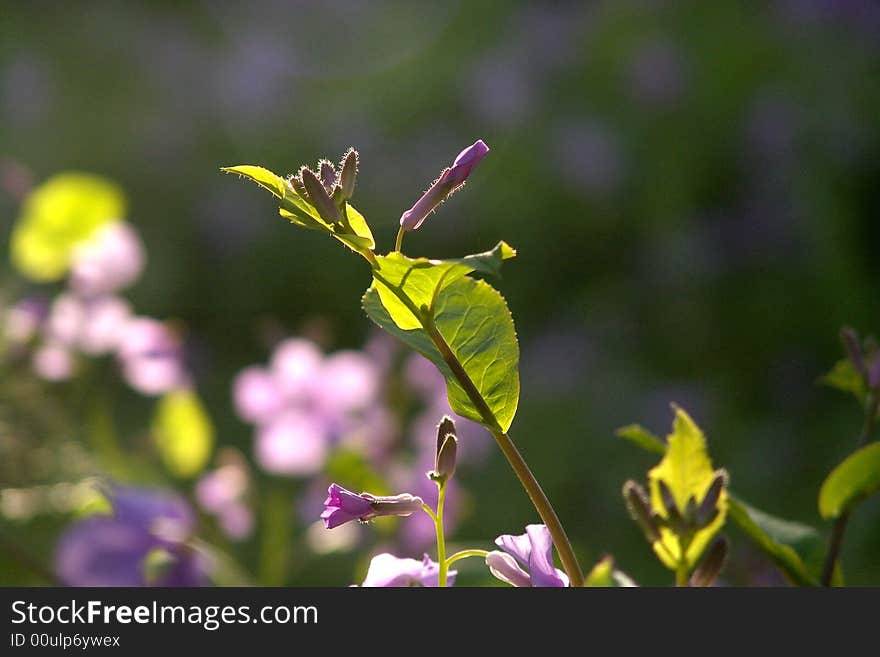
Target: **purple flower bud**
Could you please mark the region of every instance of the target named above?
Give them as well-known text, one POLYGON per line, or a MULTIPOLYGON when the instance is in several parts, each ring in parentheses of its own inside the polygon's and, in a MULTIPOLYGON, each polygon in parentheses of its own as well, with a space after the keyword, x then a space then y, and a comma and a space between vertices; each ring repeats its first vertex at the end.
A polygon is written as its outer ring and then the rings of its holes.
POLYGON ((510 535, 499 536, 495 542, 504 552, 493 551, 486 557, 486 562, 494 576, 501 580, 518 587, 566 587, 569 583, 567 576, 553 565, 553 544, 549 531, 545 525, 535 524, 526 526, 526 534, 516 536, 510 535))
POLYGON ((337 176, 332 163, 327 160, 321 160, 319 163, 319 173, 320 179, 328 195, 332 195, 337 181, 337 176))
POLYGON ((325 521, 325 525, 329 530, 348 522, 356 520, 366 522, 380 516, 410 516, 421 508, 423 504, 422 499, 407 493, 391 496, 374 496, 367 493, 356 494, 334 483, 328 488, 328 496, 324 503, 325 508, 320 517, 325 521))
MULTIPOLYGON (((432 561, 426 553, 422 561, 409 558, 399 558, 387 552, 376 556, 372 559, 365 579, 361 586, 366 587, 437 587, 439 580, 439 564, 432 561)), ((451 587, 458 571, 448 571, 448 583, 451 587)))
POLYGON ((349 201, 353 196, 355 188, 358 169, 358 152, 351 147, 344 156, 340 166, 339 184, 341 189, 342 200, 349 201))
POLYGON ((430 213, 452 193, 465 182, 474 168, 490 150, 483 140, 479 140, 459 153, 451 167, 444 170, 439 177, 416 203, 411 209, 403 213, 400 220, 400 224, 405 230, 413 231, 418 229, 430 213))
POLYGON ((308 200, 315 208, 323 220, 330 224, 335 223, 340 221, 340 217, 339 212, 324 186, 315 173, 306 167, 303 167, 300 171, 299 176, 308 195, 308 200))

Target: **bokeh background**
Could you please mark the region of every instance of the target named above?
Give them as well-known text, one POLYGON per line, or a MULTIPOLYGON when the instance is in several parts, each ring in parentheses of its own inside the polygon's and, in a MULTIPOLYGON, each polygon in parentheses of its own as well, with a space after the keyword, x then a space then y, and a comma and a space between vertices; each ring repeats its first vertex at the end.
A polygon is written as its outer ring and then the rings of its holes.
MULTIPOLYGON (((128 220, 137 228, 148 252, 148 267, 126 296, 141 314, 173 319, 184 328, 192 373, 222 446, 236 446, 248 460, 259 500, 275 499, 283 523, 258 510, 253 535, 224 548, 262 583, 345 585, 358 580, 375 544, 365 533, 357 546, 316 555, 302 540, 308 524, 295 509, 311 485, 306 479, 270 476, 253 463, 253 427, 237 418, 229 391, 238 371, 266 360, 280 336, 309 336, 329 351, 361 348, 376 337, 358 302, 370 279, 362 262, 321 236, 286 225, 266 193, 217 171, 222 165, 257 163, 284 174, 355 145, 362 158, 355 204, 371 223, 381 250, 391 249, 399 217, 461 148, 482 137, 492 149, 466 186, 406 242, 408 254, 442 257, 482 251, 503 238, 520 251, 498 283, 514 315, 522 352, 522 397, 512 434, 556 506, 586 566, 607 552, 641 584, 667 584, 669 579, 626 514, 619 491, 626 478, 643 478, 655 459, 614 436, 615 428, 636 421, 663 435, 671 424, 670 401, 683 405, 707 433, 714 464, 727 467, 739 496, 770 512, 820 527, 815 494, 827 471, 854 447, 861 415, 853 399, 816 381, 841 355, 837 332, 842 325, 880 332, 880 228, 880 7, 869 0, 778 0, 771 2, 475 2, 389 2, 6 3, 0 13, 0 246, 6 254, 22 187, 64 170, 94 171, 119 183, 129 198, 128 220)), ((0 382, 5 455, 0 584, 41 584, 69 514, 8 501, 71 480, 55 441, 96 449, 69 402, 91 394, 75 382, 52 385, 7 367, 0 382)), ((499 533, 517 532, 537 517, 500 454, 492 447, 486 459, 461 468, 460 483, 467 496, 454 534, 457 545, 482 546, 499 533)), ((853 583, 880 584, 880 505, 875 498, 855 514, 844 551, 846 577, 853 583)), ((111 387, 113 415, 125 448, 149 462, 148 429, 153 403, 120 387, 111 387)), ((737 584, 779 582, 764 559, 733 531, 734 553, 726 581, 737 584)), ((51 296, 54 287, 27 284, 4 257, 0 263, 4 304, 35 290, 51 296)), ((191 485, 151 466, 131 475, 134 481, 191 492, 191 485)), ((480 568, 463 565, 462 583, 483 583, 480 568)))

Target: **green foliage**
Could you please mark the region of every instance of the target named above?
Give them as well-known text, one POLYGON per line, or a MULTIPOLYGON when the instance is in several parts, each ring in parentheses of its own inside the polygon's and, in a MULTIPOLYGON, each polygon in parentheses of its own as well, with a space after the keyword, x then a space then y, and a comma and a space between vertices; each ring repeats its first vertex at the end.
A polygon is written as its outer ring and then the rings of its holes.
POLYGON ((848 358, 844 358, 835 363, 832 370, 820 378, 819 382, 842 391, 852 393, 860 402, 864 402, 867 392, 865 383, 863 378, 848 358))
POLYGON ((685 411, 676 407, 673 431, 667 438, 668 449, 660 463, 649 471, 650 500, 653 512, 668 523, 660 528, 660 537, 653 545, 656 554, 666 566, 674 570, 684 564, 689 571, 695 566, 707 544, 724 524, 727 510, 727 491, 722 489, 715 506, 718 512, 712 521, 705 525, 697 528, 686 537, 669 523, 675 510, 685 519, 692 515, 689 509, 701 504, 717 476, 707 452, 705 439, 702 432, 685 411), (669 509, 661 490, 661 481, 671 493, 676 509, 669 509))
POLYGON ((492 431, 508 431, 517 409, 519 393, 519 376, 518 372, 519 350, 512 318, 503 297, 485 282, 462 277, 443 287, 437 294, 432 317, 424 327, 409 329, 400 328, 384 305, 376 288, 372 286, 363 297, 363 308, 375 323, 432 361, 445 377, 450 407, 458 414, 483 424, 492 431), (429 332, 435 330, 441 336, 485 403, 492 417, 488 418, 462 386, 452 367, 429 332))
POLYGON ((819 511, 824 519, 836 518, 852 509, 859 502, 880 489, 880 443, 872 443, 855 452, 834 468, 822 484, 819 495, 819 511))
POLYGON ((125 198, 120 188, 110 181, 95 175, 73 172, 57 174, 33 190, 24 201, 21 213, 11 235, 11 259, 16 268, 26 277, 37 282, 47 282, 61 279, 69 268, 73 252, 77 245, 87 240, 104 224, 124 217, 126 206, 125 198))
POLYGON ((728 503, 729 514, 731 519, 755 545, 763 551, 784 574, 792 584, 803 586, 816 586, 818 581, 806 564, 820 560, 823 548, 822 538, 815 529, 807 525, 782 519, 763 512, 732 496, 728 503))
POLYGON ((610 555, 604 557, 597 562, 585 578, 584 583, 585 587, 634 587, 638 585, 627 575, 621 571, 615 568, 614 559, 610 555))
POLYGON ((192 390, 183 389, 170 392, 162 397, 157 406, 153 423, 152 434, 155 444, 166 467, 173 475, 183 478, 190 478, 200 473, 208 462, 214 443, 214 430, 211 420, 198 397, 192 390))
POLYGON ((239 165, 220 168, 224 172, 237 174, 253 182, 272 193, 280 202, 279 213, 292 223, 302 227, 326 232, 372 263, 373 259, 372 251, 375 247, 375 242, 366 220, 353 206, 344 201, 341 212, 342 220, 337 223, 327 223, 313 205, 298 194, 284 178, 262 167, 250 165, 239 165))
POLYGON ((620 428, 616 431, 616 435, 637 445, 650 452, 661 454, 665 454, 667 446, 663 440, 640 425, 636 424, 632 424, 620 428))

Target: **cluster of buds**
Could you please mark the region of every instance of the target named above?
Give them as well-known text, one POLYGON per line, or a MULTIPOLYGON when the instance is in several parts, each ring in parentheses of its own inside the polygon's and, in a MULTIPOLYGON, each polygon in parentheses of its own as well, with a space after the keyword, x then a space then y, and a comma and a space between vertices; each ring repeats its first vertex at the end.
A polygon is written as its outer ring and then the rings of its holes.
POLYGON ((861 341, 855 330, 845 326, 840 333, 840 337, 849 360, 867 389, 876 394, 880 391, 880 348, 874 338, 870 336, 861 341))
POLYGON ((649 543, 653 544, 660 539, 660 528, 666 528, 687 542, 699 531, 711 525, 717 518, 720 512, 718 505, 721 494, 728 482, 728 474, 724 469, 715 470, 713 480, 703 498, 699 503, 692 494, 688 499, 683 509, 680 509, 669 486, 661 479, 657 481, 664 514, 659 513, 654 510, 644 489, 636 481, 628 480, 622 489, 627 508, 631 516, 641 529, 649 543))
POLYGON ((344 226, 347 222, 345 204, 352 198, 355 188, 358 169, 358 152, 351 147, 344 155, 337 168, 328 160, 322 160, 318 163, 317 172, 306 166, 301 167, 297 174, 288 178, 289 185, 299 196, 314 207, 324 221, 331 225, 341 224, 344 226))

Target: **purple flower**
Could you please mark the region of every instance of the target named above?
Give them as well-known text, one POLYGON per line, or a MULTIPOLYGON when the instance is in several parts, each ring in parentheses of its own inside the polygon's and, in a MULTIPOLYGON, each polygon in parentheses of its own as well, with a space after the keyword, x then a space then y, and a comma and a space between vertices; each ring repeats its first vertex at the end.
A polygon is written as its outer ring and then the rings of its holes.
POLYGON ((423 504, 422 499, 407 493, 393 496, 376 496, 366 493, 356 494, 334 483, 328 489, 328 496, 324 503, 325 509, 320 516, 324 521, 327 529, 332 529, 348 522, 356 520, 365 522, 379 516, 408 516, 421 508, 423 504))
POLYGON ((286 400, 292 403, 301 403, 305 401, 311 396, 314 385, 315 376, 323 361, 323 355, 315 344, 307 340, 299 338, 290 338, 277 345, 271 358, 270 367, 273 376, 286 400))
POLYGON ((127 323, 118 345, 117 354, 122 367, 123 377, 132 388, 145 395, 159 395, 186 384, 188 378, 184 368, 181 344, 177 336, 163 323, 151 318, 136 318, 127 323))
POLYGON ((238 415, 242 420, 259 424, 265 423, 276 417, 283 408, 284 402, 281 390, 275 379, 269 371, 261 367, 253 366, 242 370, 237 376, 233 385, 233 395, 235 408, 238 415))
POLYGON ((464 183, 474 168, 490 150, 483 140, 479 140, 459 153, 451 167, 444 170, 439 177, 416 203, 411 209, 403 213, 400 220, 400 224, 405 230, 412 231, 417 230, 430 213, 452 193, 464 183))
MULTIPOLYGON (((416 586, 431 587, 437 587, 439 578, 439 564, 430 560, 426 553, 422 561, 410 558, 399 558, 389 553, 384 553, 374 557, 371 561, 366 577, 361 586, 366 587, 412 587, 416 586)), ((458 571, 448 571, 448 583, 451 587, 458 571)))
POLYGON ((41 345, 32 355, 32 367, 37 376, 45 380, 54 382, 66 380, 72 376, 74 369, 74 359, 73 355, 67 346, 56 342, 48 342, 41 345))
POLYGON ((568 577, 553 565, 553 544, 549 531, 545 525, 533 524, 527 526, 525 534, 516 536, 510 535, 499 536, 495 542, 504 551, 492 551, 486 558, 486 562, 495 577, 516 587, 564 587, 569 585, 568 577))
POLYGON ((109 494, 114 514, 93 516, 76 522, 65 531, 56 548, 55 569, 61 581, 70 586, 196 586, 205 584, 206 568, 201 557, 186 543, 194 530, 194 515, 185 501, 175 495, 156 490, 122 487, 114 487, 109 494), (151 572, 151 562, 157 555, 161 556, 161 567, 151 572))
POLYGON ((115 222, 102 227, 93 238, 78 247, 72 256, 70 283, 72 289, 85 296, 91 296, 112 293, 128 286, 136 280, 142 271, 145 263, 145 253, 138 234, 130 224, 115 222))
POLYGON ((268 423, 258 428, 256 436, 255 452, 256 459, 263 469, 271 473, 293 475, 311 475, 317 473, 323 466, 326 460, 328 449, 327 433, 324 424, 312 415, 295 409, 285 411, 268 423))
POLYGON ((12 344, 22 344, 30 341, 37 334, 48 314, 48 308, 45 300, 38 297, 28 297, 19 301, 6 310, 4 318, 4 330, 6 339, 12 344))

